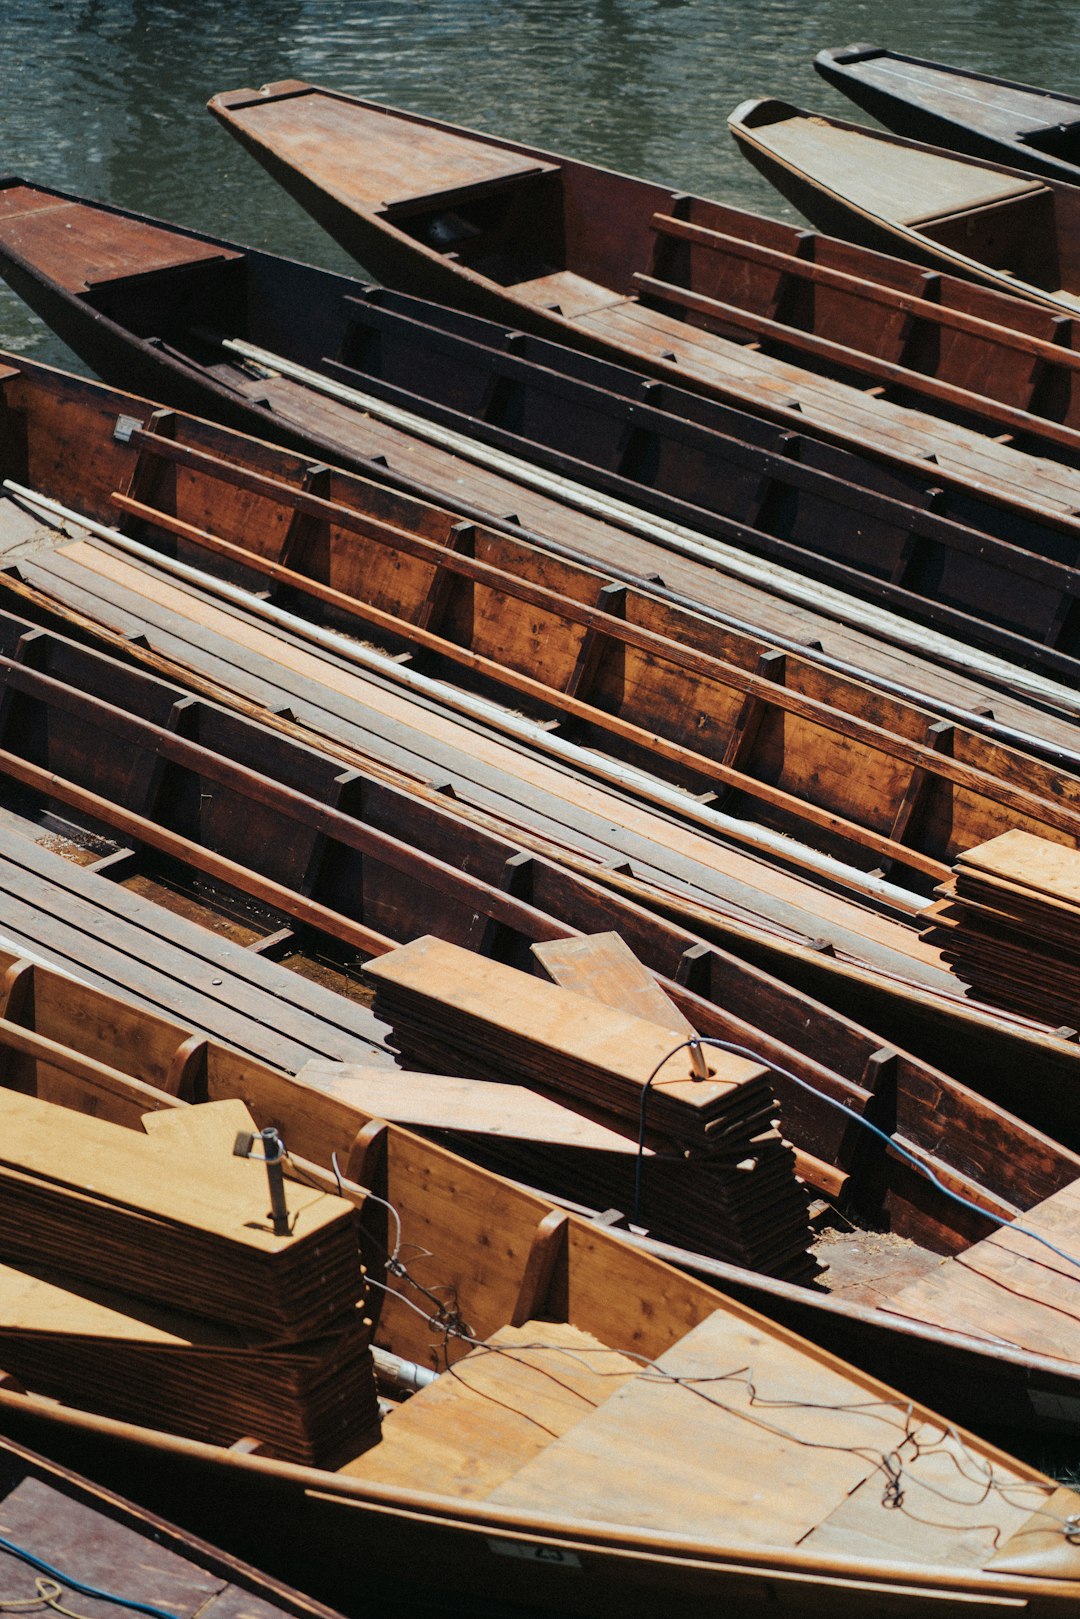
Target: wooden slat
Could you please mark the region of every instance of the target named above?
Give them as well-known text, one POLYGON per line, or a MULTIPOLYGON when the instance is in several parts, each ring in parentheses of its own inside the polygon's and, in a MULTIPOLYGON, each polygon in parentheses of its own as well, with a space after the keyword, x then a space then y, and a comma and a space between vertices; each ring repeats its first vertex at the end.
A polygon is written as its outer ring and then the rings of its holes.
POLYGON ((623 1010, 661 1027, 668 1027, 684 1037, 694 1035, 696 1030, 658 985, 655 976, 645 968, 619 934, 608 933, 540 943, 532 946, 532 954, 553 982, 605 1005, 623 1010))

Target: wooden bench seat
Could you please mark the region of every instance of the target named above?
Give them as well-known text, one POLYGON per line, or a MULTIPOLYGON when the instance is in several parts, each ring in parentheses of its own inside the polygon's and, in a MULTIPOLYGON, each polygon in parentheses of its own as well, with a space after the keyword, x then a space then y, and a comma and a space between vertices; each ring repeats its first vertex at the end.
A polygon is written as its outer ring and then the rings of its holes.
POLYGON ((0 243, 13 254, 30 259, 47 276, 69 291, 81 293, 103 282, 200 263, 241 259, 244 255, 200 239, 134 219, 91 204, 74 203, 28 186, 11 186, 0 193, 0 243))

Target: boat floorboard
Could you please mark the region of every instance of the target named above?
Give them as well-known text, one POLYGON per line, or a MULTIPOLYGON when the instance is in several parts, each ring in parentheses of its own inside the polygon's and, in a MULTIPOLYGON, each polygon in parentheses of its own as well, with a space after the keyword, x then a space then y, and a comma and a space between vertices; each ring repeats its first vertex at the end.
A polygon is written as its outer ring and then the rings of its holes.
MULTIPOLYGON (((176 1613, 207 1619, 282 1619, 283 1610, 250 1593, 240 1591, 226 1580, 163 1546, 153 1532, 139 1532, 38 1478, 29 1475, 4 1495, 0 1505, 5 1536, 15 1544, 31 1548, 51 1565, 103 1590, 139 1595, 144 1602, 165 1599, 176 1613)), ((35 1574, 21 1558, 0 1547, 0 1577, 5 1595, 17 1601, 23 1592, 28 1605, 34 1602, 35 1574)), ((131 1609, 99 1598, 78 1596, 79 1610, 90 1619, 121 1619, 131 1609)))
MULTIPOLYGON (((812 607, 797 590, 792 598, 739 577, 738 568, 752 559, 717 542, 715 567, 680 554, 662 544, 585 513, 398 430, 342 402, 322 396, 284 377, 257 384, 277 415, 303 429, 322 432, 353 455, 383 458, 394 472, 440 492, 442 501, 481 510, 499 518, 514 516, 531 535, 547 536, 611 572, 611 577, 651 581, 702 606, 768 634, 784 636, 927 696, 972 711, 991 708, 998 720, 1065 747, 1075 747, 1075 731, 1068 721, 1021 701, 1000 685, 977 681, 964 669, 951 669, 863 633, 858 608, 849 624, 812 607)), ((754 565, 781 579, 785 571, 763 563, 754 565)), ((233 381, 243 375, 229 367, 233 381)))
POLYGON ((860 959, 871 959, 924 984, 955 991, 955 983, 935 952, 909 927, 713 839, 602 786, 576 779, 572 772, 450 715, 270 629, 94 542, 76 542, 20 565, 20 574, 55 599, 85 613, 124 636, 143 635, 179 665, 205 673, 271 712, 287 708, 303 726, 422 780, 451 781, 458 796, 601 860, 629 860, 642 879, 662 881, 701 903, 733 908, 745 919, 762 917, 802 938, 830 937, 836 949, 860 959))
POLYGON ((715 385, 735 384, 751 393, 755 402, 769 408, 798 409, 799 418, 849 438, 856 424, 867 445, 910 459, 932 459, 947 472, 978 481, 1030 506, 1066 516, 1076 510, 1080 473, 1044 458, 1023 454, 971 430, 915 412, 878 397, 860 399, 860 390, 840 383, 833 384, 737 343, 637 303, 625 303, 580 317, 574 324, 592 337, 625 350, 645 350, 653 361, 671 357, 681 373, 715 385))
POLYGON ((31 822, 21 832, 8 814, 0 818, 0 937, 97 987, 121 995, 150 1010, 176 1016, 257 1059, 294 1072, 317 1057, 394 1067, 395 1061, 385 1043, 389 1031, 367 1008, 177 915, 42 846, 31 822))

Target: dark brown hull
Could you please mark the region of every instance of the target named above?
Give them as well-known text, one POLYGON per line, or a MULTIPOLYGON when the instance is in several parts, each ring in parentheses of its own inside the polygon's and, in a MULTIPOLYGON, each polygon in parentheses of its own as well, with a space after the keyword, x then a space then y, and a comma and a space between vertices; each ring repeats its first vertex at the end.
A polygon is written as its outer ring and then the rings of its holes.
MULTIPOLYGON (((811 890, 813 914, 797 911, 745 886, 725 882, 718 847, 705 887, 691 863, 673 864, 667 893, 645 879, 598 870, 595 856, 577 855, 575 870, 604 877, 615 905, 625 896, 627 918, 643 908, 694 937, 711 939, 771 976, 843 1011, 881 1036, 986 1091, 1013 1111, 1028 1112, 1052 1133, 1069 1135, 1073 1127, 1069 1099, 1077 1052, 1070 1043, 1028 1024, 997 1019, 985 1009, 942 994, 956 989, 946 972, 879 944, 872 930, 858 933, 840 911, 826 919, 816 890, 811 890), (698 883, 699 900, 681 899, 674 882, 698 883), (1033 1090, 1026 1077, 1035 1071, 1044 1077, 1040 1090, 1033 1090)), ((216 505, 213 526, 237 542, 257 544, 264 532, 295 533, 305 464, 252 441, 229 438, 207 424, 173 419, 172 434, 133 431, 124 445, 112 436, 116 420, 146 410, 139 402, 54 373, 26 368, 23 381, 8 379, 9 402, 22 431, 23 458, 6 469, 46 492, 75 500, 88 516, 123 516, 114 498, 122 490, 158 503, 164 528, 151 530, 159 542, 173 543, 172 519, 205 521, 204 512, 216 505), (172 476, 184 468, 182 484, 172 476)), ((823 671, 791 661, 774 697, 824 718, 823 698, 834 712, 828 720, 848 751, 856 745, 885 748, 883 756, 867 752, 857 767, 838 773, 882 799, 887 785, 879 764, 896 748, 896 798, 885 824, 895 823, 906 804, 908 833, 928 853, 927 835, 955 835, 960 818, 973 840, 992 834, 995 814, 1041 813, 1050 835, 1069 836, 1069 777, 964 733, 935 731, 947 744, 939 758, 903 740, 920 734, 921 718, 876 698, 871 712, 864 687, 829 682, 823 671), (971 821, 981 791, 1004 795, 986 802, 991 820, 971 821), (919 801, 918 782, 933 786, 919 801)), ((497 589, 504 604, 495 623, 512 624, 516 591, 530 615, 561 600, 543 593, 561 580, 570 593, 563 608, 593 599, 590 574, 537 550, 521 535, 474 534, 478 585, 468 584, 456 610, 442 588, 448 582, 423 561, 425 541, 415 540, 423 566, 409 576, 402 547, 412 535, 446 533, 454 517, 388 496, 343 474, 325 477, 320 497, 304 496, 312 512, 345 519, 368 513, 334 566, 336 612, 345 612, 351 600, 379 601, 382 611, 396 603, 399 616, 389 620, 388 650, 401 651, 416 623, 435 628, 428 585, 431 574, 450 637, 438 646, 471 657, 466 607, 469 590, 497 589), (364 592, 375 579, 383 580, 375 597, 349 598, 345 586, 364 592), (390 572, 375 564, 380 555, 391 564, 390 572)), ((307 712, 319 704, 316 690, 287 686, 275 665, 276 682, 255 683, 257 666, 233 649, 234 665, 224 668, 228 647, 212 648, 203 640, 179 661, 146 651, 145 663, 231 703, 242 688, 264 713, 287 709, 299 699, 307 712)), ((528 799, 514 782, 513 836, 520 836, 523 817, 535 833, 534 849, 568 856, 567 827, 571 826, 582 850, 596 849, 597 818, 566 821, 566 808, 554 819, 539 797, 528 799)), ((132 648, 130 611, 88 594, 90 576, 81 593, 72 585, 68 622, 83 624, 89 612, 118 647, 132 648)), ((19 599, 38 601, 41 610, 58 610, 60 579, 24 567, 33 586, 9 575, 9 590, 19 599)), ((759 765, 766 780, 803 795, 815 789, 797 755, 780 775, 774 745, 770 744, 759 765)), ((373 733, 362 733, 319 708, 327 738, 344 750, 372 747, 373 733)), ((770 722, 764 708, 756 715, 742 703, 748 721, 742 752, 748 770, 768 739, 770 722)), ((491 813, 473 815, 480 824, 507 826, 505 799, 477 797, 476 777, 458 783, 474 805, 491 804, 491 813)), ((505 653, 507 673, 521 669, 529 649, 527 634, 518 649, 474 641, 475 654, 505 653)), ((657 625, 685 645, 693 639, 700 621, 673 617, 667 607, 657 625)), ((729 649, 733 669, 751 669, 763 647, 735 639, 729 649)), ((663 725, 663 707, 685 708, 690 699, 680 690, 639 716, 651 727, 663 725)), ((650 602, 627 595, 627 614, 642 629, 649 623, 650 602)), ((295 605, 306 578, 294 570, 280 584, 295 605)), ((157 645, 168 644, 168 624, 164 618, 156 629, 147 622, 145 634, 157 645)), ((384 758, 400 762, 401 740, 389 732, 384 758)), ((308 530, 310 564, 319 558, 318 524, 308 530)), ((659 666, 651 641, 640 684, 659 666)), ((818 753, 809 777, 822 775, 828 750, 818 753)), ((452 679, 471 674, 453 661, 446 666, 452 679)), ((305 563, 302 545, 291 550, 296 568, 305 563)), ((442 551, 433 556, 452 565, 459 553, 442 551)), ((370 634, 371 626, 352 617, 347 623, 370 634)), ((490 662, 483 671, 487 683, 499 675, 490 662)), ((202 561, 206 550, 193 544, 190 554, 202 561)), ((669 956, 664 971, 676 972, 678 959, 669 956)), ((555 651, 563 631, 545 638, 555 651)), ((616 620, 605 621, 612 635, 619 633, 616 620)), ((607 858, 621 857, 616 839, 607 858)), ((478 608, 477 626, 491 618, 478 608)), ((621 654, 609 648, 615 667, 621 654)), ((566 684, 561 670, 554 685, 566 684)))
POLYGON ((1080 186, 836 119, 817 116, 777 99, 743 102, 729 117, 729 127, 743 153, 806 217, 828 230, 836 229, 871 250, 891 252, 938 271, 967 276, 995 290, 1010 292, 1069 319, 1075 314, 1080 272, 1077 229, 1080 222, 1080 186))
MULTIPOLYGON (((695 423, 688 426, 678 394, 661 411, 633 399, 631 379, 604 373, 584 384, 560 381, 556 389, 559 434, 571 413, 584 429, 569 472, 748 552, 797 568, 916 620, 1075 684, 1080 666, 1080 523, 1056 509, 990 488, 974 489, 943 466, 890 468, 831 449, 812 435, 797 440, 712 401, 690 399, 695 423), (637 434, 639 468, 611 464, 612 433, 637 434), (654 463, 670 469, 654 479, 647 469, 654 463), (864 539, 869 531, 875 538, 871 560, 864 539)), ((178 261, 166 272, 140 273, 137 246, 127 276, 97 282, 83 295, 66 289, 81 251, 70 231, 63 247, 71 261, 58 280, 32 261, 0 222, 0 252, 8 279, 67 343, 108 380, 186 409, 194 409, 400 488, 445 500, 443 492, 359 448, 348 410, 294 385, 285 400, 280 381, 267 394, 205 334, 207 322, 263 345, 289 348, 289 358, 332 377, 354 374, 323 358, 342 355, 369 315, 348 301, 365 290, 346 279, 170 230, 178 261)), ((89 207, 81 212, 97 233, 148 229, 136 216, 89 207)), ((552 407, 550 350, 545 348, 529 394, 542 418, 552 407)), ((537 436, 509 435, 516 454, 558 456, 543 427, 537 436)), ((505 515, 495 498, 476 491, 461 513, 499 522, 505 515)), ((496 392, 502 361, 489 360, 496 392)), ((528 388, 529 369, 515 368, 528 388)))
POLYGON ((1005 79, 893 53, 870 45, 858 45, 819 52, 813 64, 820 75, 889 129, 904 138, 943 147, 1073 184, 1080 182, 1080 147, 1076 140, 1080 103, 1076 98, 1040 90, 1005 79), (969 109, 966 116, 958 110, 966 100, 969 109))
MULTIPOLYGON (((191 1604, 208 1615, 235 1611, 235 1604, 256 1605, 264 1613, 299 1619, 335 1619, 319 1602, 285 1586, 125 1497, 6 1437, 0 1440, 0 1492, 4 1501, 4 1537, 60 1572, 60 1602, 72 1594, 64 1575, 102 1591, 147 1604, 191 1604)), ((5 1549, 1 1553, 9 1597, 22 1586, 33 1599, 35 1570, 5 1549)), ((202 1522, 212 1529, 215 1516, 203 1513, 202 1522)))
MULTIPOLYGON (((251 895, 293 922, 366 954, 429 932, 527 966, 532 941, 617 930, 651 970, 664 979, 684 1013, 701 1032, 734 1041, 875 1118, 895 1117, 897 1133, 930 1162, 944 1149, 953 1161, 943 1173, 992 1208, 1029 1207, 1075 1177, 1076 1157, 902 1051, 884 1050, 873 1035, 636 903, 359 770, 342 775, 342 761, 201 702, 183 704, 182 733, 176 731, 180 691, 53 637, 25 639, 27 625, 5 615, 3 681, 9 695, 1 765, 8 780, 210 877, 251 895), (945 1113, 955 1114, 955 1127, 942 1139, 945 1113)), ((935 1195, 906 1163, 875 1150, 857 1152, 842 1110, 817 1100, 781 1075, 778 1082, 788 1130, 804 1152, 841 1169, 840 1179, 853 1203, 886 1204, 895 1228, 946 1252, 967 1244, 983 1223, 976 1215, 935 1195)))

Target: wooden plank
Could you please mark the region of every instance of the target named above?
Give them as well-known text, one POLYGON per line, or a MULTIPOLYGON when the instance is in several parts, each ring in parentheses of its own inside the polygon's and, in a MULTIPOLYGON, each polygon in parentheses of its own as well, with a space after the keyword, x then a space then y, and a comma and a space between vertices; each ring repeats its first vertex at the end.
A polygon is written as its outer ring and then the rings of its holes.
POLYGON ((1024 1213, 1014 1226, 1004 1226, 892 1297, 886 1308, 899 1314, 938 1325, 947 1324, 978 1337, 1006 1338, 1038 1353, 1066 1358, 1080 1348, 1076 1303, 1080 1281, 1080 1263, 1070 1263, 1070 1252, 1080 1262, 1080 1183, 1073 1183, 1024 1213), (1045 1239, 1040 1243, 1016 1228, 1017 1224, 1045 1239))
POLYGON ((141 274, 187 265, 241 260, 242 254, 173 230, 166 230, 97 206, 85 206, 26 186, 22 198, 9 196, 2 227, 5 241, 16 252, 46 265, 61 285, 77 293, 85 292, 89 286, 132 273, 141 274))
POLYGON ((287 638, 258 629, 225 610, 194 600, 190 592, 156 583, 153 606, 142 593, 144 576, 136 569, 89 546, 67 547, 63 558, 50 558, 49 593, 65 595, 64 574, 53 570, 77 562, 80 585, 85 563, 99 583, 93 603, 77 596, 100 617, 127 627, 147 621, 132 616, 137 605, 155 614, 154 642, 176 652, 178 667, 209 665, 225 689, 261 694, 263 711, 284 700, 328 737, 350 743, 398 765, 404 758, 422 779, 442 770, 462 786, 460 791, 498 809, 512 822, 551 815, 543 824, 574 825, 576 842, 588 852, 616 850, 646 873, 659 867, 677 872, 676 880, 714 898, 723 879, 740 884, 737 902, 754 915, 781 903, 777 895, 802 896, 802 932, 816 937, 829 927, 841 947, 859 954, 886 938, 906 957, 922 953, 916 936, 861 907, 852 908, 826 893, 691 831, 664 825, 660 855, 660 823, 651 812, 586 783, 575 784, 572 800, 562 790, 555 810, 556 779, 545 763, 430 713, 423 705, 386 691, 376 683, 312 654, 287 638), (841 927, 853 929, 845 942, 841 927))
POLYGON ((528 1319, 515 1326, 505 1326, 455 1364, 452 1372, 413 1396, 385 1420, 381 1444, 341 1470, 347 1476, 462 1495, 467 1499, 486 1499, 495 1487, 612 1396, 638 1370, 635 1362, 610 1350, 593 1337, 568 1324, 528 1319))
POLYGON ((458 1136, 493 1135, 508 1139, 594 1148, 632 1159, 637 1151, 631 1139, 523 1086, 444 1075, 361 1067, 355 1064, 315 1060, 306 1064, 297 1075, 298 1081, 365 1112, 405 1126, 455 1132, 458 1136))
POLYGON ((3 896, 1 933, 90 982, 126 996, 146 1008, 163 1009, 263 1061, 280 1062, 294 1071, 316 1055, 393 1066, 383 1043, 385 1034, 366 1008, 335 994, 65 860, 36 843, 30 835, 20 835, 7 824, 0 826, 0 892, 3 896))
POLYGON ((539 943, 532 946, 532 954, 553 982, 612 1008, 620 1009, 660 1027, 667 1027, 684 1038, 697 1032, 657 983, 655 976, 645 968, 619 933, 608 933, 539 943))
POLYGON ((224 100, 237 124, 255 140, 282 143, 304 170, 343 190, 351 206, 400 209, 404 204, 444 209, 494 181, 505 181, 553 171, 556 166, 469 136, 410 120, 391 126, 377 110, 360 108, 325 92, 308 90, 278 97, 272 84, 256 98, 244 91, 245 100, 224 100), (364 140, 371 162, 341 166, 339 154, 342 141, 364 140))
POLYGON ((1042 894, 1080 906, 1080 850, 1054 845, 1021 830, 1011 830, 977 848, 964 851, 963 864, 1022 884, 1042 894))
POLYGON ((443 1004, 474 1024, 477 1037, 497 1028, 505 1041, 521 1034, 535 1048, 542 1063, 545 1050, 558 1055, 550 1083, 571 1085, 568 1063, 581 1064, 581 1084, 587 1096, 592 1092, 593 1075, 609 1074, 613 1088, 605 1093, 605 1106, 636 1118, 642 1089, 655 1069, 662 1079, 653 1099, 654 1118, 680 1122, 678 1132, 708 1132, 708 1119, 722 1116, 741 1088, 762 1081, 768 1071, 753 1063, 721 1053, 709 1054, 710 1078, 698 1081, 691 1062, 671 1030, 601 1005, 597 1002, 433 938, 421 938, 369 964, 367 974, 387 1002, 406 991, 443 1004))
MULTIPOLYGON (((528 1499, 547 1511, 559 1508, 591 1521, 605 1521, 616 1498, 626 1522, 710 1537, 724 1534, 777 1545, 798 1545, 861 1484, 872 1478, 879 1482, 877 1505, 884 1533, 888 1512, 876 1457, 903 1444, 907 1430, 903 1409, 877 1405, 857 1410, 866 1396, 836 1368, 810 1364, 790 1346, 716 1313, 657 1358, 657 1374, 629 1380, 599 1408, 542 1449, 486 1497, 494 1504, 521 1505, 528 1499), (811 1451, 816 1489, 807 1493, 799 1474, 811 1451), (665 1380, 665 1374, 691 1380, 686 1388, 665 1380)), ((1030 1502, 1017 1507, 997 1500, 981 1517, 969 1506, 960 1513, 961 1522, 991 1524, 982 1532, 991 1545, 994 1529, 1010 1531, 1029 1515, 1030 1502)), ((920 1419, 912 1431, 929 1441, 929 1427, 920 1419)))

